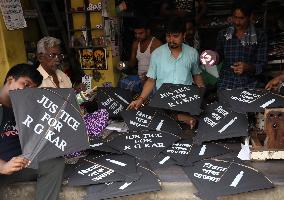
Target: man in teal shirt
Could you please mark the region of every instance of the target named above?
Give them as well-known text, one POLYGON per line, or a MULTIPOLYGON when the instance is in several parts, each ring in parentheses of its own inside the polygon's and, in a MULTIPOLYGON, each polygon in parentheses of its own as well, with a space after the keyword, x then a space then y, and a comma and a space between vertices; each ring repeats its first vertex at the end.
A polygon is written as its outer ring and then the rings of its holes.
MULTIPOLYGON (((147 75, 148 79, 144 85, 143 90, 141 94, 138 99, 130 103, 129 108, 133 108, 137 109, 140 108, 144 101, 151 93, 155 86, 158 90, 162 84, 165 83, 181 84, 190 85, 194 83, 199 87, 204 87, 204 83, 201 74, 201 70, 199 67, 199 56, 197 50, 183 43, 185 36, 185 25, 182 20, 183 19, 177 17, 170 20, 167 28, 166 35, 166 39, 167 43, 163 45, 158 48, 152 53, 151 58, 149 69, 147 75)), ((188 124, 192 127, 195 125, 195 120, 190 116, 183 113, 179 113, 175 116, 177 120, 182 121, 188 124)))

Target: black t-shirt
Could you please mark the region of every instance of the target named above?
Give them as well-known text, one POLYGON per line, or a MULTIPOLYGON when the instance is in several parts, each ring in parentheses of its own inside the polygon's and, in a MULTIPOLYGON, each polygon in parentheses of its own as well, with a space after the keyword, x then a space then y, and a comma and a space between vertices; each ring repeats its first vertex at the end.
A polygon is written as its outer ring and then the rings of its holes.
POLYGON ((18 135, 18 131, 16 128, 16 124, 13 111, 12 108, 5 107, 0 105, 0 115, 2 111, 2 119, 0 122, 0 159, 7 161, 11 159, 12 157, 17 156, 21 154, 21 148, 19 139, 18 135))

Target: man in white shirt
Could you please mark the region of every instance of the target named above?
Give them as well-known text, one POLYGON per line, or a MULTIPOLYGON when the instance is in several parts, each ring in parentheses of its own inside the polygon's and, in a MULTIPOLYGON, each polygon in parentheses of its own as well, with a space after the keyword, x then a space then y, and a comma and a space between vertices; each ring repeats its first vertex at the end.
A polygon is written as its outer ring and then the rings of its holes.
POLYGON ((43 77, 43 79, 42 83, 39 87, 65 88, 71 88, 72 84, 69 77, 62 71, 58 69, 61 63, 64 58, 64 56, 61 52, 60 43, 62 42, 58 39, 53 37, 48 36, 43 38, 37 43, 37 57, 40 63, 39 67, 37 68, 43 77))

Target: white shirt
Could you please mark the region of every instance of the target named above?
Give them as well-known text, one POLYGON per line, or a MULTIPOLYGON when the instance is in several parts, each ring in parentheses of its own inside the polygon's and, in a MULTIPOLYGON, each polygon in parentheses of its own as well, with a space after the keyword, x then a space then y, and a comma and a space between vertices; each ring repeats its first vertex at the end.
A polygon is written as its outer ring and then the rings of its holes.
MULTIPOLYGON (((38 87, 46 87, 57 88, 57 87, 54 81, 53 82, 53 77, 48 74, 40 64, 39 67, 37 69, 41 74, 43 76, 43 80, 41 85, 38 87)), ((70 78, 62 71, 58 69, 56 71, 56 76, 58 77, 59 83, 59 88, 72 88, 72 84, 70 78)))
POLYGON ((138 44, 137 52, 136 56, 138 63, 138 75, 140 75, 144 73, 148 73, 146 72, 148 71, 151 57, 151 53, 150 49, 153 41, 154 39, 154 37, 153 36, 146 50, 142 54, 140 47, 140 41, 138 44))

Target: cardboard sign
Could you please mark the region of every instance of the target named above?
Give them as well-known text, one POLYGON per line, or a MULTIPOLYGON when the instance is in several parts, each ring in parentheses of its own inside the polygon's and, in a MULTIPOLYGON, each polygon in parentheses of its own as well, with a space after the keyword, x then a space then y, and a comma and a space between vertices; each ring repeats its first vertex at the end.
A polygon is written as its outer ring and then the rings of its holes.
POLYGON ((146 160, 148 161, 152 159, 156 156, 162 151, 175 142, 180 139, 179 137, 173 134, 167 132, 155 131, 143 131, 139 132, 131 132, 119 135, 111 141, 108 144, 113 148, 128 154, 136 157, 142 160, 146 160))
POLYGON ((132 95, 130 91, 118 88, 108 87, 99 87, 97 90, 97 99, 99 108, 103 108, 107 110, 109 113, 111 118, 112 117, 118 117, 121 111, 126 109, 131 101, 132 99, 132 95))
POLYGON ((150 107, 145 107, 139 110, 130 110, 122 111, 121 114, 122 117, 127 124, 129 128, 129 130, 135 131, 144 130, 152 130, 169 132, 177 135, 181 133, 182 129, 178 123, 163 112, 159 110, 154 109, 150 107))
POLYGON ((184 167, 185 172, 198 190, 198 196, 204 199, 217 199, 219 196, 235 194, 252 191, 274 187, 271 181, 255 169, 251 167, 245 165, 234 161, 224 160, 211 159, 207 159, 196 163, 191 167, 184 167))
POLYGON ((201 144, 202 142, 222 139, 229 138, 244 136, 248 136, 248 120, 246 114, 237 113, 230 110, 223 105, 219 103, 215 102, 214 104, 208 105, 205 111, 205 115, 200 118, 197 133, 194 139, 194 143, 201 144))
POLYGON ((142 174, 141 175, 140 177, 137 181, 129 182, 111 182, 99 185, 95 185, 88 187, 86 200, 101 199, 106 199, 110 198, 126 196, 131 195, 147 192, 157 191, 161 190, 160 182, 154 172, 147 166, 138 165, 138 172, 142 174))
POLYGON ((197 87, 196 86, 188 85, 176 84, 164 83, 157 92, 151 101, 149 105, 149 106, 154 107, 172 110, 178 111, 187 112, 193 115, 198 115, 201 111, 200 107, 202 100, 202 94, 201 90, 197 87))
POLYGON ((12 101, 16 122, 19 129, 19 135, 23 156, 30 160, 33 163, 29 166, 37 167, 32 164, 34 163, 65 155, 78 151, 87 149, 89 145, 88 139, 84 122, 80 113, 79 107, 76 101, 75 94, 73 89, 38 88, 27 88, 29 89, 11 91, 10 96, 12 101))
POLYGON ((284 107, 284 97, 280 95, 271 92, 267 90, 261 89, 253 90, 237 89, 234 89, 230 90, 223 90, 218 92, 219 102, 220 102, 226 105, 229 105, 231 110, 241 113, 250 112, 264 112, 265 107, 266 108, 271 108, 284 107))

